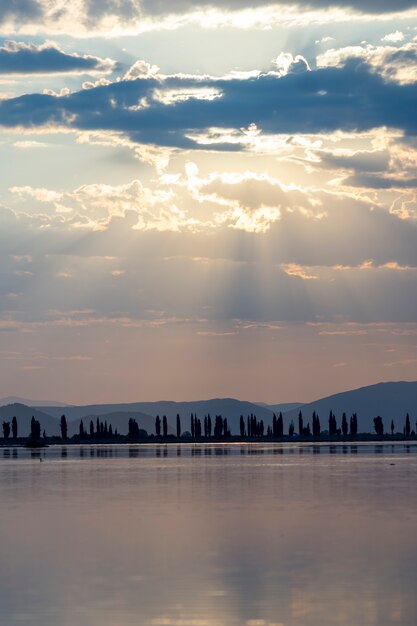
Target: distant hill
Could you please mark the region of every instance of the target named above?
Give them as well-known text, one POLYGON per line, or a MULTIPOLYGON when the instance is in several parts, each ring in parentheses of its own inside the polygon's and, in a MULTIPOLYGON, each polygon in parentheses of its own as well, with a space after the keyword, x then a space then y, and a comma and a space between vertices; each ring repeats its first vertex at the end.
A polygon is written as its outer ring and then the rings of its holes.
MULTIPOLYGON (((353 412, 358 414, 358 432, 374 432, 373 418, 380 415, 385 423, 385 430, 389 430, 390 424, 393 418, 396 430, 402 433, 406 412, 410 414, 412 428, 416 429, 417 411, 417 382, 387 382, 364 387, 357 389, 340 393, 326 397, 304 405, 301 408, 305 421, 310 421, 313 411, 319 414, 322 430, 327 429, 330 410, 334 412, 340 427, 342 413, 346 412, 348 419, 353 412)), ((285 412, 284 417, 285 430, 289 423, 293 419, 297 433, 298 427, 298 420, 299 407, 285 412)))
MULTIPOLYGON (((179 402, 170 401, 150 402, 142 402, 126 404, 117 404, 59 407, 44 407, 44 411, 58 418, 64 413, 68 421, 79 420, 87 416, 98 415, 105 417, 110 413, 127 413, 131 416, 138 412, 154 418, 158 415, 162 418, 163 414, 167 416, 168 423, 175 428, 176 415, 180 413, 182 424, 182 431, 190 430, 190 419, 191 413, 196 413, 198 418, 203 420, 205 415, 210 414, 214 423, 213 419, 218 413, 227 418, 233 434, 238 434, 240 415, 256 414, 258 418, 264 420, 265 425, 272 423, 273 410, 253 403, 227 398, 225 399, 214 399, 201 401, 179 402)), ((148 432, 154 432, 154 428, 148 432)))
POLYGON ((190 430, 190 416, 192 412, 203 420, 205 415, 210 414, 213 420, 218 413, 227 418, 233 434, 238 434, 240 414, 246 418, 251 413, 264 420, 265 428, 272 423, 273 413, 283 412, 286 433, 292 418, 297 431, 298 426, 297 419, 299 410, 302 410, 305 422, 310 421, 313 410, 320 415, 322 430, 327 429, 330 409, 334 412, 340 425, 342 413, 346 412, 348 419, 354 411, 358 416, 358 432, 374 432, 373 418, 378 415, 383 417, 387 431, 393 418, 397 431, 402 431, 406 413, 410 413, 412 428, 416 428, 417 412, 417 382, 388 382, 364 387, 322 398, 307 404, 290 403, 269 405, 252 403, 229 398, 223 398, 186 402, 162 401, 77 406, 69 405, 54 406, 47 404, 41 407, 31 408, 22 404, 13 404, 6 407, 0 407, 0 419, 10 419, 15 413, 19 421, 24 420, 20 433, 27 434, 30 429, 30 419, 33 414, 41 423, 48 435, 59 434, 59 419, 63 413, 67 416, 69 435, 78 432, 79 420, 83 418, 86 429, 91 416, 107 419, 122 434, 126 434, 128 418, 133 417, 149 434, 154 433, 154 417, 167 415, 170 432, 175 432, 176 414, 180 413, 182 430, 190 430), (23 416, 19 420, 19 413, 23 416))
MULTIPOLYGON (((30 424, 32 416, 40 422, 41 426, 41 432, 46 431, 47 436, 60 435, 60 424, 59 420, 43 412, 20 403, 13 403, 8 405, 0 407, 0 422, 7 421, 11 421, 14 416, 16 416, 18 425, 18 437, 27 437, 30 433, 30 424)), ((2 429, 0 432, 0 436, 2 436, 2 429)))

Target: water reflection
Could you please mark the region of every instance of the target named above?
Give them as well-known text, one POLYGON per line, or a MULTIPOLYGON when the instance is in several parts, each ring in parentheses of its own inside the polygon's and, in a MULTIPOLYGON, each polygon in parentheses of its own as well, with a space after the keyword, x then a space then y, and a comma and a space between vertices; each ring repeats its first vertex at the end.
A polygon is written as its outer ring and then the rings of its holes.
POLYGON ((417 466, 417 446, 410 444, 238 444, 175 444, 114 446, 55 446, 38 451, 5 447, 0 458, 0 531, 2 555, 0 562, 0 623, 51 626, 74 623, 78 626, 146 626, 150 625, 285 626, 416 626, 417 606, 414 581, 417 568, 417 492, 415 485, 417 466))

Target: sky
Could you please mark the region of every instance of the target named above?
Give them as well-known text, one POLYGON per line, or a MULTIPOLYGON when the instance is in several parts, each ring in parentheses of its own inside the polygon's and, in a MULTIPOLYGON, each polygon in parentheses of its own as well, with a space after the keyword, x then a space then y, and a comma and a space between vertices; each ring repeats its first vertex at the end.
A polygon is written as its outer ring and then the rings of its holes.
POLYGON ((0 3, 0 396, 15 395, 76 403, 229 397, 268 402, 307 401, 383 380, 417 380, 417 2, 408 0, 319 0, 279 3, 256 0, 169 0, 16 0, 0 3))

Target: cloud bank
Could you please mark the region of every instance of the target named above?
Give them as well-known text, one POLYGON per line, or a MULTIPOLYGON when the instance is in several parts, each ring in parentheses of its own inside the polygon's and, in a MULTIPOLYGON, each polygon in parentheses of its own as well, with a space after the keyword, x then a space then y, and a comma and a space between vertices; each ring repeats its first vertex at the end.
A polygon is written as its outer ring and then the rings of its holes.
POLYGON ((353 11, 360 15, 367 15, 375 18, 393 13, 400 15, 416 8, 415 0, 333 0, 329 2, 321 0, 274 2, 266 0, 173 0, 169 2, 158 0, 83 0, 64 5, 58 0, 14 0, 0 6, 0 28, 5 32, 61 32, 70 31, 87 36, 92 33, 137 32, 154 28, 166 27, 172 29, 192 21, 209 26, 226 24, 232 20, 236 26, 252 27, 258 20, 263 23, 272 17, 274 21, 287 20, 299 21, 305 13, 315 12, 315 20, 328 21, 336 16, 340 19, 350 19, 353 11))
MULTIPOLYGON (((340 130, 350 132, 382 127, 399 129, 410 136, 417 133, 417 118, 414 113, 417 102, 417 82, 404 84, 384 78, 361 59, 351 58, 341 66, 323 67, 310 72, 303 62, 304 71, 291 71, 284 75, 273 71, 248 78, 220 78, 201 76, 167 76, 152 75, 95 86, 59 97, 45 94, 30 94, 0 102, 0 124, 6 128, 19 128, 31 130, 44 127, 52 127, 83 131, 115 131, 125 134, 133 142, 179 148, 231 148, 230 142, 207 140, 212 129, 257 129, 264 134, 295 133, 316 133, 340 130)), ((241 131, 242 138, 247 131, 241 131)))
POLYGON ((14 41, 7 41, 0 49, 0 75, 22 75, 45 74, 87 74, 106 73, 111 72, 117 64, 109 59, 102 59, 89 55, 80 55, 76 53, 67 54, 56 44, 49 42, 39 45, 14 41))

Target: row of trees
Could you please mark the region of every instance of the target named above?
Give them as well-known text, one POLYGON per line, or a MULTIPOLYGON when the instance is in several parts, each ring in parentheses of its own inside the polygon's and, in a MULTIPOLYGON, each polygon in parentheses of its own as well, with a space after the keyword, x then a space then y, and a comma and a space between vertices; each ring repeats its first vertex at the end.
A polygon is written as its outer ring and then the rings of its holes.
MULTIPOLYGON (((313 412, 311 426, 309 422, 305 423, 301 410, 298 416, 298 435, 302 437, 308 437, 312 436, 317 438, 327 434, 331 437, 342 436, 356 437, 358 432, 358 422, 356 413, 350 415, 349 422, 345 413, 343 413, 340 427, 338 426, 337 419, 334 413, 330 411, 327 431, 322 430, 319 415, 313 412)), ((194 439, 201 438, 211 438, 213 433, 215 439, 231 437, 231 432, 227 418, 216 414, 213 427, 211 415, 204 416, 203 422, 192 412, 190 422, 190 431, 182 432, 180 414, 176 415, 176 437, 190 437, 194 439)), ((87 431, 81 418, 79 426, 78 438, 82 440, 89 439, 93 440, 119 437, 118 431, 106 420, 102 421, 97 417, 95 423, 91 418, 87 431)), ((241 438, 261 438, 265 436, 265 428, 263 420, 258 420, 255 414, 249 414, 246 419, 241 414, 239 425, 241 438)), ((266 433, 267 437, 279 439, 286 436, 293 437, 296 429, 292 420, 289 425, 287 435, 284 431, 284 422, 282 412, 277 417, 274 412, 272 426, 268 425, 266 433)), ((11 436, 15 441, 18 436, 18 424, 15 416, 11 422, 3 421, 3 437, 6 442, 11 436)), ((141 430, 135 418, 129 418, 127 435, 131 440, 146 437, 148 432, 141 430)), ((168 421, 165 415, 160 419, 159 414, 155 420, 155 432, 157 437, 168 438, 168 421)), ((36 440, 41 438, 41 426, 39 421, 32 417, 31 424, 30 439, 36 440)), ((375 432, 379 436, 383 436, 385 432, 384 423, 381 415, 373 419, 375 432)), ((415 431, 411 429, 411 420, 407 412, 403 429, 404 437, 415 436, 415 431)), ((61 439, 68 440, 68 425, 65 415, 61 415, 60 423, 61 439)), ((395 435, 395 427, 393 419, 390 426, 391 435, 395 435)), ((45 430, 42 437, 46 437, 45 430)))

